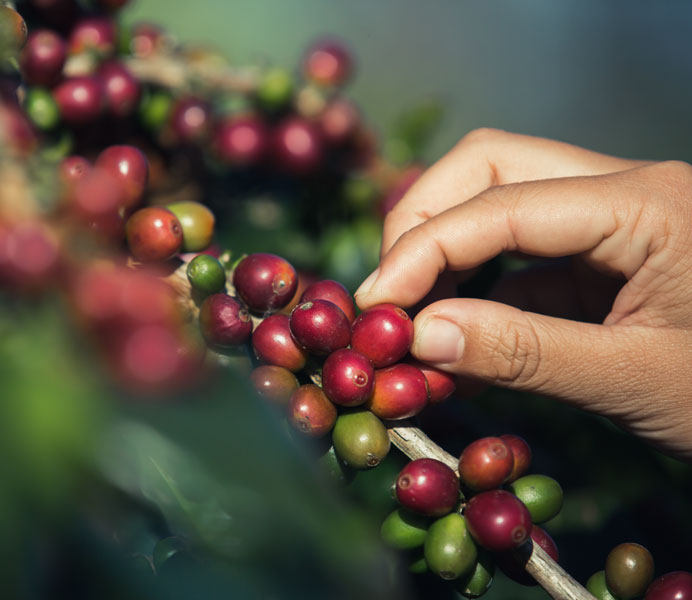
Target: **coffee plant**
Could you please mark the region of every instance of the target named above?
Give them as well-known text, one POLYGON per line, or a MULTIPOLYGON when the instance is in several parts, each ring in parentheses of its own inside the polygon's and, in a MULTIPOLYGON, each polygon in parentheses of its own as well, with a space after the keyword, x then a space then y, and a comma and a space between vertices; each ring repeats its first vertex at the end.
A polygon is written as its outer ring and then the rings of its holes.
MULTIPOLYGON (((473 386, 412 358, 414 328, 409 312, 387 303, 359 312, 349 291, 375 263, 381 219, 421 174, 420 145, 439 116, 437 107, 425 106, 402 117, 393 135, 399 155, 380 153, 377 137, 343 87, 355 70, 353 53, 336 39, 321 39, 308 48, 296 74, 270 65, 236 66, 211 50, 182 46, 156 25, 120 26, 118 14, 128 0, 28 0, 0 6, 0 282, 7 372, 49 387, 62 404, 36 386, 27 405, 40 426, 24 434, 60 442, 72 459, 89 447, 88 425, 108 420, 108 410, 93 400, 95 388, 127 398, 124 402, 143 422, 162 422, 184 409, 184 417, 168 431, 172 437, 198 425, 222 393, 225 418, 194 435, 212 440, 233 439, 232 469, 213 473, 197 467, 196 459, 134 418, 117 421, 105 443, 121 448, 88 466, 84 522, 109 531, 129 551, 126 572, 143 586, 135 592, 119 579, 113 597, 145 595, 158 585, 172 593, 191 594, 182 575, 193 572, 197 595, 225 585, 242 597, 261 578, 264 593, 277 597, 278 584, 318 598, 335 574, 310 552, 322 553, 370 577, 367 583, 351 581, 335 597, 398 595, 395 579, 377 574, 402 568, 438 596, 477 598, 490 590, 497 570, 519 585, 541 585, 553 598, 692 599, 692 572, 658 573, 651 553, 640 543, 623 542, 604 556, 604 567, 581 585, 561 567, 558 546, 542 525, 559 517, 565 500, 561 484, 548 474, 531 473, 532 445, 515 433, 477 436, 451 455, 426 434, 426 416, 473 386), (281 506, 281 495, 316 484, 284 455, 286 447, 308 456, 316 472, 346 497, 382 492, 372 507, 379 521, 365 536, 379 530, 383 546, 357 544, 363 526, 344 519, 332 533, 345 544, 341 551, 309 529, 325 523, 322 505, 281 506), (318 547, 298 552, 302 563, 322 565, 308 587, 291 568, 297 530, 318 547), (225 476, 247 482, 272 481, 271 499, 240 487, 232 493, 217 482, 225 476), (45 321, 70 332, 68 348, 45 333, 45 321), (139 484, 129 474, 135 448, 144 452, 139 484), (128 532, 112 525, 123 513, 140 516, 128 532), (69 383, 41 381, 43 374, 62 371, 69 383), (253 530, 258 511, 266 515, 267 529, 253 530), (217 567, 226 559, 238 565, 228 576, 217 567), (389 562, 372 553, 387 546, 395 559, 389 562), (29 368, 16 358, 23 352, 30 354, 29 368), (63 410, 74 426, 62 430, 63 410), (106 376, 96 388, 92 371, 106 376), (75 367, 71 354, 88 357, 75 367), (273 469, 260 456, 271 453, 273 469), (363 556, 348 556, 356 546, 363 556)), ((32 588, 40 597, 87 597, 89 591, 62 574, 80 572, 69 556, 51 556, 50 544, 33 558, 49 584, 32 588)), ((73 476, 26 457, 17 466, 17 497, 29 493, 23 477, 42 468, 57 497, 73 476)), ((475 281, 482 287, 497 267, 496 262, 475 281)), ((34 532, 30 548, 41 547, 42 533, 34 532)), ((9 423, 17 422, 14 404, 8 402, 9 423)))

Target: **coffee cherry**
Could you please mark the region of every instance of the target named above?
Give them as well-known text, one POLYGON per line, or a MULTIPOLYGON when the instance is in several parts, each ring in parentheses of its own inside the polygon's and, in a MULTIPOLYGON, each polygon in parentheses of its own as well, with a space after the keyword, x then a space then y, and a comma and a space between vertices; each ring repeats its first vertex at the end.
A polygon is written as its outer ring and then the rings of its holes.
POLYGON ((104 95, 101 80, 94 76, 79 76, 66 79, 53 89, 53 94, 60 111, 61 118, 69 125, 82 125, 93 122, 100 116, 104 103, 104 95))
POLYGON ((349 466, 356 469, 367 469, 377 466, 388 454, 390 447, 390 440, 384 424, 371 412, 364 410, 357 410, 352 412, 342 413, 337 419, 332 435, 332 441, 337 455, 349 466))
MULTIPOLYGON (((529 586, 538 585, 535 580, 525 569, 525 561, 518 557, 512 552, 495 553, 496 564, 509 578, 522 585, 529 586)), ((538 544, 555 562, 559 562, 559 555, 557 547, 551 536, 543 529, 537 526, 532 526, 530 537, 533 544, 538 544)))
POLYGON ((370 397, 373 391, 375 371, 371 361, 356 351, 344 348, 331 353, 323 365, 322 374, 322 384, 325 392, 333 403, 343 406, 355 406, 365 403, 370 397))
POLYGON ((162 207, 151 206, 141 209, 135 212, 126 222, 126 236, 129 249, 135 259, 142 262, 159 261, 170 259, 180 250, 182 242, 182 229, 178 220, 172 212, 162 207))
POLYGON ((237 264, 233 274, 233 284, 238 294, 253 312, 263 313, 279 309, 288 304, 295 294, 298 283, 298 279, 295 269, 284 259, 276 255, 264 253, 256 253, 246 257, 237 264))
POLYGON ((235 115, 224 119, 217 125, 214 140, 216 151, 220 159, 228 165, 247 167, 257 164, 263 157, 267 151, 268 145, 268 132, 261 118, 254 115, 235 115))
POLYGON ((55 233, 42 223, 37 221, 27 221, 4 228, 0 228, 0 283, 6 283, 14 289, 30 292, 42 290, 53 283, 60 270, 61 256, 61 250, 60 243, 55 233))
POLYGON ((63 39, 56 33, 47 29, 41 29, 32 32, 29 36, 20 56, 20 65, 23 79, 30 84, 51 87, 59 80, 66 57, 66 45, 63 39))
POLYGON ((248 339, 252 331, 253 324, 250 316, 240 303, 234 298, 223 293, 217 293, 209 296, 205 299, 200 308, 199 321, 202 334, 205 339, 210 345, 220 348, 228 348, 242 344, 248 339))
POLYGON ((282 68, 276 67, 266 71, 261 77, 256 90, 257 99, 264 108, 270 111, 274 111, 287 105, 293 97, 294 82, 291 73, 282 68))
POLYGON ((70 209, 84 224, 106 221, 117 216, 128 199, 128 195, 122 181, 111 174, 102 169, 89 167, 85 173, 71 183, 67 184, 65 190, 70 209))
POLYGON ((0 53, 6 50, 15 51, 19 49, 24 45, 27 38, 27 27, 25 22, 21 15, 10 6, 2 5, 0 8, 0 53))
POLYGON ((400 504, 410 510, 428 516, 441 516, 450 512, 459 500, 459 481, 454 471, 443 463, 434 459, 424 458, 411 461, 401 472, 396 480, 396 495, 400 504))
POLYGON ((511 449, 514 460, 512 470, 506 481, 507 483, 511 483, 526 473, 530 465, 532 456, 530 447, 526 441, 519 436, 511 434, 501 435, 500 439, 511 449))
POLYGON ((351 332, 349 322, 342 310, 334 304, 325 300, 316 300, 298 304, 291 313, 289 322, 291 333, 296 341, 310 353, 318 355, 325 355, 349 345, 351 332))
POLYGON ((176 215, 181 224, 183 232, 183 244, 182 249, 186 252, 199 252, 209 247, 212 241, 215 223, 215 217, 211 210, 204 205, 200 203, 192 201, 183 201, 167 205, 167 208, 176 215))
POLYGON ((173 101, 169 93, 163 90, 145 90, 138 107, 138 116, 145 128, 152 132, 158 134, 169 120, 172 107, 173 101))
POLYGON ((382 524, 380 531, 381 537, 385 544, 392 548, 400 550, 407 550, 419 547, 423 545, 427 532, 428 525, 430 520, 423 516, 411 512, 403 508, 398 508, 388 515, 382 524))
POLYGON ((28 89, 24 101, 24 108, 27 115, 33 124, 40 130, 47 131, 56 127, 60 119, 59 108, 52 94, 47 89, 36 87, 28 89))
POLYGON ((115 42, 116 36, 115 25, 112 19, 105 17, 85 18, 78 22, 73 29, 70 35, 68 43, 68 49, 71 54, 76 54, 88 51, 94 52, 101 56, 107 56, 112 54, 115 49, 115 42))
POLYGON ((330 301, 338 306, 343 311, 350 323, 354 321, 356 314, 355 304, 348 291, 341 283, 333 280, 319 280, 306 287, 301 296, 300 301, 301 303, 318 299, 330 301))
POLYGON ((319 117, 319 123, 321 135, 327 144, 334 146, 341 146, 347 143, 355 131, 360 121, 360 116, 356 105, 352 102, 344 98, 336 98, 329 103, 319 117))
POLYGON ((414 332, 413 323, 407 314, 400 308, 392 304, 380 304, 366 310, 353 322, 352 333, 352 347, 369 358, 374 364, 376 368, 380 368, 391 365, 405 356, 410 349, 413 341, 414 332))
POLYGON ((289 404, 289 419, 295 428, 303 434, 313 437, 320 437, 332 430, 337 419, 337 410, 319 387, 313 384, 301 385, 292 395, 289 404))
POLYGON ((486 437, 477 440, 468 445, 461 454, 459 461, 459 475, 462 483, 471 489, 477 491, 487 490, 499 487, 508 478, 513 466, 513 456, 511 450, 499 437, 486 437))
POLYGON ((116 117, 125 117, 133 113, 139 101, 140 93, 140 85, 138 81, 126 67, 121 62, 114 61, 103 64, 99 70, 99 75, 102 81, 105 99, 105 105, 107 112, 116 117))
POLYGON ((601 570, 592 575, 587 582, 586 589, 598 600, 619 600, 607 587, 605 575, 605 571, 601 570))
POLYGON ((298 117, 291 117, 279 124, 273 135, 273 148, 276 162, 280 169, 295 175, 304 175, 315 171, 322 161, 323 155, 322 141, 318 131, 311 123, 298 117))
POLYGON ((653 581, 646 591, 645 600, 688 600, 692 599, 692 572, 676 571, 664 575, 653 581))
POLYGON ((299 371, 305 366, 307 358, 307 352, 296 343, 291 334, 289 326, 289 318, 282 314, 274 314, 265 318, 254 331, 252 337, 252 342, 255 353, 260 360, 269 364, 283 367, 293 372, 299 371))
POLYGON ((409 562, 408 571, 413 574, 422 574, 428 572, 428 568, 427 563, 424 556, 422 556, 411 559, 411 562, 409 562))
POLYGON ((606 559, 605 572, 607 585, 614 595, 623 600, 630 600, 644 594, 652 581, 654 572, 654 564, 652 556, 646 548, 636 543, 624 543, 613 548, 606 559))
POLYGON ((189 262, 186 270, 187 278, 194 290, 205 295, 216 293, 224 290, 226 281, 226 274, 225 270, 219 261, 210 255, 200 254, 194 258, 189 262))
POLYGON ((516 496, 503 490, 492 490, 479 493, 468 501, 465 512, 469 530, 476 542, 488 550, 495 552, 507 551, 518 547, 528 539, 532 526, 530 513, 516 496))
POLYGON ((146 189, 148 178, 148 162, 144 153, 135 146, 127 145, 113 145, 104 149, 96 159, 95 166, 119 180, 126 192, 125 208, 129 209, 135 207, 140 203, 146 189))
POLYGON ((493 581, 495 570, 495 564, 491 555, 483 550, 479 550, 476 565, 472 571, 455 581, 454 586, 458 593, 467 598, 477 598, 485 594, 490 588, 493 581))
POLYGON ((335 40, 326 40, 316 44, 308 50, 304 63, 304 74, 307 79, 321 85, 328 86, 342 85, 350 77, 353 67, 351 55, 344 45, 335 40))
POLYGON ((428 393, 427 382, 421 371, 411 365, 400 363, 383 369, 376 370, 374 388, 372 396, 366 403, 366 407, 382 419, 404 419, 420 413, 428 403, 428 393))
POLYGON ((345 485, 351 482, 355 476, 355 472, 342 461, 337 455, 332 445, 318 460, 321 470, 326 473, 330 480, 339 485, 345 485))
POLYGON ((149 56, 158 50, 163 43, 164 35, 164 31, 158 26, 148 23, 140 23, 134 25, 130 37, 130 42, 129 47, 133 55, 142 58, 149 56))
POLYGON ((533 523, 543 523, 553 518, 560 512, 563 501, 563 490, 557 481, 545 475, 531 474, 520 478, 509 485, 509 490, 517 496, 529 510, 533 523))
POLYGON ((453 580, 472 571, 476 563, 478 552, 473 540, 469 534, 466 519, 457 513, 452 513, 437 520, 429 527, 424 546, 425 559, 429 569, 434 573, 447 580, 453 580))
POLYGON ((430 396, 429 401, 430 404, 439 404, 445 400, 455 391, 456 387, 455 377, 451 374, 426 364, 411 357, 408 357, 406 362, 420 369, 427 381, 430 396))
POLYGON ((173 131, 177 139, 183 143, 194 143, 201 142, 208 134, 211 123, 211 116, 209 107, 206 102, 194 97, 185 97, 178 100, 173 107, 170 116, 170 123, 173 131))
POLYGON ((299 382, 293 373, 282 367, 270 365, 261 365, 253 370, 250 375, 251 381, 257 393, 272 405, 279 407, 288 407, 292 395, 299 387, 299 382))

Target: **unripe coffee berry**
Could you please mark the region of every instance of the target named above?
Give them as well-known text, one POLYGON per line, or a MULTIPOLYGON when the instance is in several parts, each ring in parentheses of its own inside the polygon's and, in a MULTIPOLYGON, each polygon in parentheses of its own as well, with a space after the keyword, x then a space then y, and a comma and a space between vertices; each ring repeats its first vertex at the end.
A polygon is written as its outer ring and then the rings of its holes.
POLYGON ((332 435, 332 441, 337 455, 349 466, 355 469, 367 469, 377 466, 387 455, 390 449, 390 440, 385 426, 374 414, 366 410, 355 410, 357 411, 342 413, 337 419, 332 435))
POLYGON ((410 510, 428 516, 443 516, 452 510, 459 499, 459 481, 454 471, 449 467, 440 461, 428 458, 413 460, 400 472, 396 482, 396 496, 401 505, 410 510))
POLYGON ((214 231, 215 219, 214 215, 210 209, 200 203, 192 201, 184 201, 170 204, 166 207, 177 216, 181 224, 183 232, 183 244, 182 249, 186 252, 197 252, 207 249, 211 243, 214 231))
POLYGON ((226 273, 224 268, 218 260, 210 255, 200 254, 191 260, 188 264, 186 271, 187 277, 193 289, 198 292, 206 295, 216 293, 224 290, 226 281, 226 273))
POLYGON ((477 440, 468 445, 461 454, 459 461, 459 475, 462 483, 473 490, 478 491, 488 490, 499 487, 508 478, 513 466, 513 456, 511 450, 499 437, 486 437, 477 440))
POLYGON ((623 600, 631 600, 644 594, 653 578, 654 570, 654 563, 651 554, 645 547, 635 543, 624 543, 613 548, 606 559, 605 572, 608 588, 619 598, 623 600))
POLYGON ((547 476, 538 474, 531 474, 520 478, 509 485, 509 490, 513 493, 522 501, 529 511, 533 522, 540 523, 550 520, 560 512, 563 501, 563 490, 557 481, 547 476))

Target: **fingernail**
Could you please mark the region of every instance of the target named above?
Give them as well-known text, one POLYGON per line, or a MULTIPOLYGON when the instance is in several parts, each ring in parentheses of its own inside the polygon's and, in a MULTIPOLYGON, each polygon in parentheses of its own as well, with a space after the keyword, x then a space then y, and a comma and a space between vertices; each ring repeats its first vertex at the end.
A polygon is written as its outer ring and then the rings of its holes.
POLYGON ((415 332, 415 342, 414 353, 417 358, 424 361, 443 364, 456 362, 461 359, 464 349, 464 337, 461 328, 451 321, 437 317, 429 317, 415 332))
POLYGON ((357 290, 354 295, 355 296, 361 294, 367 295, 370 291, 378 277, 380 272, 380 268, 378 267, 366 278, 357 290))

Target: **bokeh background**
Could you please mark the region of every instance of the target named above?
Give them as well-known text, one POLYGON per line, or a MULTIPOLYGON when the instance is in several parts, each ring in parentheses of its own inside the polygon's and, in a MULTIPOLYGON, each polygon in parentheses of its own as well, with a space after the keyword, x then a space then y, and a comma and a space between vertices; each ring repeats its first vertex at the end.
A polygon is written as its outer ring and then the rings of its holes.
MULTIPOLYGON (((0 528, 4 533, 2 570, 11 598, 456 598, 453 590, 434 577, 409 577, 406 558, 389 553, 378 541, 379 523, 395 506, 388 489, 406 459, 394 451, 382 467, 357 475, 344 489, 334 490, 305 451, 296 448, 272 414, 254 401, 245 378, 228 371, 189 397, 147 401, 111 387, 97 372, 87 349, 56 307, 0 299, 0 381, 4 382, 2 404, 0 528), (183 550, 163 560, 177 543, 183 550), (151 563, 162 565, 155 579, 151 563)), ((134 0, 123 14, 125 24, 148 21, 165 27, 182 41, 216 47, 237 64, 274 64, 295 70, 308 43, 325 35, 341 37, 352 49, 357 59, 356 76, 348 88, 385 145, 399 114, 431 100, 443 107, 442 122, 425 150, 426 161, 435 162, 465 133, 480 125, 560 139, 604 152, 639 158, 692 160, 692 38, 689 34, 692 6, 687 1, 601 0, 487 0, 479 3, 466 0, 331 0, 198 0, 194 1, 134 0)), ((581 583, 603 566, 608 550, 624 540, 643 543, 654 553, 658 574, 692 567, 692 468, 649 448, 604 420, 532 395, 493 390, 469 398, 461 396, 424 414, 421 425, 453 455, 481 435, 516 433, 528 439, 535 455, 532 471, 556 477, 565 490, 565 509, 547 527, 559 545, 562 563, 581 583)), ((542 589, 518 587, 499 575, 487 598, 545 598, 542 589)), ((495 263, 465 291, 482 295, 504 264, 495 263)))

